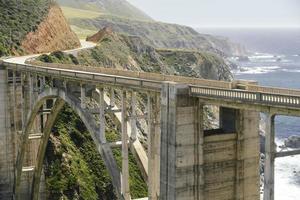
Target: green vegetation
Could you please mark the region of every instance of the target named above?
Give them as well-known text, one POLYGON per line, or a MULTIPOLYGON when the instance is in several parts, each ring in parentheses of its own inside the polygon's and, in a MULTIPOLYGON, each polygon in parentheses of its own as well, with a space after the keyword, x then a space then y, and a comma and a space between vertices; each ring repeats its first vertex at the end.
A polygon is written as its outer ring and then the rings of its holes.
POLYGON ((93 35, 98 32, 96 31, 98 30, 92 30, 80 28, 74 25, 72 25, 70 26, 73 31, 75 32, 79 39, 86 39, 88 35, 89 36, 93 35))
POLYGON ((62 6, 61 8, 63 12, 67 19, 78 18, 83 18, 91 19, 99 17, 101 14, 102 13, 98 12, 86 10, 75 8, 68 7, 62 6))
POLYGON ((144 21, 137 19, 130 19, 122 17, 110 15, 103 13, 104 14, 96 18, 89 18, 83 17, 69 18, 70 24, 75 27, 74 32, 82 36, 85 30, 88 32, 85 36, 89 35, 91 31, 98 31, 98 30, 108 26, 112 27, 114 31, 121 34, 138 36, 142 38, 144 42, 156 48, 171 48, 207 51, 215 53, 222 56, 227 56, 235 54, 239 52, 243 53, 246 51, 241 46, 231 42, 227 39, 222 37, 213 36, 205 34, 201 34, 190 27, 175 24, 171 24, 154 21, 144 21))
MULTIPOLYGON (((110 177, 102 159, 97 150, 90 135, 87 131, 83 123, 77 115, 67 106, 65 106, 62 112, 60 112, 47 147, 46 168, 45 168, 47 191, 48 189, 48 199, 54 200, 63 199, 77 199, 90 200, 105 199, 109 200, 116 199, 116 197, 110 177)), ((131 154, 129 155, 130 187, 132 192, 131 194, 133 198, 138 198, 147 196, 147 187, 143 179, 135 161, 131 154)), ((106 134, 108 141, 114 141, 119 140, 120 136, 116 130, 110 128, 106 130, 106 134)), ((115 149, 114 154, 119 165, 121 165, 121 153, 120 149, 115 149)))
POLYGON ((24 38, 28 33, 37 29, 38 25, 44 18, 48 12, 50 0, 27 0, 23 1, 10 0, 0 1, 0 53, 0 57, 11 54, 19 54, 24 52, 20 47, 21 43, 24 38))
POLYGON ((60 51, 56 51, 48 55, 46 54, 44 54, 38 57, 38 61, 39 60, 46 63, 58 63, 71 64, 75 64, 75 65, 79 64, 79 62, 77 58, 73 55, 71 54, 67 54, 60 51))
POLYGON ((62 63, 71 64, 77 64, 89 66, 109 67, 113 68, 130 70, 170 74, 171 75, 180 75, 185 76, 219 80, 228 80, 232 78, 229 68, 223 60, 214 54, 210 53, 190 50, 170 49, 156 49, 149 45, 145 44, 141 38, 134 36, 129 36, 117 34, 110 35, 106 35, 104 39, 99 43, 97 47, 91 49, 83 50, 77 54, 77 58, 70 59, 68 55, 64 54, 64 55, 57 56, 50 54, 50 56, 42 56, 38 59, 44 62, 62 63))
MULTIPOLYGON (((142 20, 151 21, 152 19, 143 12, 132 5, 125 0, 88 0, 90 1, 82 0, 57 0, 57 1, 61 6, 66 7, 74 8, 78 9, 91 11, 93 12, 106 13, 104 14, 119 16, 125 18, 129 18, 142 20)), ((69 18, 68 13, 65 13, 67 17, 68 18, 69 18)), ((71 13, 72 16, 76 15, 75 13, 71 13)), ((82 13, 78 13, 79 16, 82 13)))

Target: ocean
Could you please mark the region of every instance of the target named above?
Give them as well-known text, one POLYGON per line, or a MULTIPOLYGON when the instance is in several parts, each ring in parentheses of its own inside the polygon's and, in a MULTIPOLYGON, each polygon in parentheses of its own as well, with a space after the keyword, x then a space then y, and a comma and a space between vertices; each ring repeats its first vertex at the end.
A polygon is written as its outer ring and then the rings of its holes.
MULTIPOLYGON (((300 89, 300 28, 275 29, 236 29, 232 28, 228 29, 223 29, 199 29, 198 32, 227 37, 232 41, 244 45, 249 52, 249 61, 239 61, 235 58, 231 59, 242 68, 234 71, 235 79, 255 80, 259 82, 259 85, 300 89)), ((275 161, 275 200, 300 200, 300 156, 292 156, 294 157, 277 158, 275 161)), ((300 136, 300 118, 294 117, 278 116, 275 121, 276 143, 278 147, 283 144, 284 139, 292 135, 296 135, 300 136)), ((277 147, 279 151, 281 149, 277 147)))

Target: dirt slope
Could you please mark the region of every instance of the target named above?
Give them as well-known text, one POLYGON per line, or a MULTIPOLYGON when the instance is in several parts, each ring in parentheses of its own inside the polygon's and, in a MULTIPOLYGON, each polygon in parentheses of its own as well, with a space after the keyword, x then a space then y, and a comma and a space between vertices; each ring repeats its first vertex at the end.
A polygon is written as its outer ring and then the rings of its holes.
POLYGON ((23 41, 22 40, 21 46, 25 51, 27 53, 38 53, 49 52, 59 50, 63 50, 75 48, 80 46, 80 42, 76 35, 70 28, 59 6, 53 3, 50 8, 48 14, 44 20, 40 23, 36 31, 28 33, 23 41))

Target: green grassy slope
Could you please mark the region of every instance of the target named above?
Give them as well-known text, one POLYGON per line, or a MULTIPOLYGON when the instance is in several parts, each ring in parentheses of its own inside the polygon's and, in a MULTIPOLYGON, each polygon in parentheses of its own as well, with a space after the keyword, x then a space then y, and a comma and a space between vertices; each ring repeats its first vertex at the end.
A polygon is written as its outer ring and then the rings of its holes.
MULTIPOLYGON (((102 159, 97 150, 90 135, 87 131, 83 123, 77 115, 66 105, 57 118, 52 134, 48 143, 45 163, 46 167, 45 169, 47 192, 48 190, 48 199, 55 200, 66 199, 99 200, 114 200, 116 197, 110 177, 102 159)), ((135 161, 132 155, 130 153, 129 158, 130 186, 132 198, 138 198, 147 196, 147 186, 143 179, 135 161)), ((120 135, 117 130, 111 128, 106 130, 106 135, 109 142, 120 140, 120 135)), ((120 168, 121 165, 121 149, 114 149, 113 152, 120 168)))
POLYGON ((88 0, 90 1, 82 0, 57 0, 58 3, 63 6, 66 7, 76 8, 86 10, 94 11, 117 16, 128 18, 143 20, 152 20, 150 17, 140 10, 135 7, 125 0, 88 0))
POLYGON ((5 0, 7 1, 0 1, 0 56, 8 55, 14 53, 21 53, 23 50, 19 47, 21 42, 27 34, 29 32, 36 30, 39 23, 43 20, 45 16, 48 12, 50 0, 43 0, 35 1, 37 0, 15 1, 11 1, 5 0))

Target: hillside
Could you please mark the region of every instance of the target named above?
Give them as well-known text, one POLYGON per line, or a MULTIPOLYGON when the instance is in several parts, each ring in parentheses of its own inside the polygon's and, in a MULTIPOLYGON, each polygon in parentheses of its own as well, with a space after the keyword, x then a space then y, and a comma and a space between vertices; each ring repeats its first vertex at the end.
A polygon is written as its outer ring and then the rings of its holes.
MULTIPOLYGON (((65 106, 58 116, 48 143, 45 162, 45 171, 47 191, 47 199, 51 200, 72 199, 95 200, 113 200, 117 199, 114 190, 110 177, 103 160, 96 149, 96 147, 89 133, 83 123, 70 107, 65 106)), ((132 154, 129 154, 130 187, 132 198, 138 198, 147 196, 147 187, 144 181, 132 154)), ((116 126, 112 121, 108 114, 106 117, 107 124, 106 135, 108 142, 116 141, 114 139, 120 140, 120 135, 115 128, 116 126)), ((119 166, 121 166, 121 153, 120 149, 113 149, 113 153, 119 166)))
POLYGON ((85 10, 94 11, 106 14, 113 15, 126 18, 136 19, 143 20, 148 20, 146 21, 152 20, 150 17, 140 10, 135 7, 125 0, 87 0, 89 1, 83 0, 57 0, 57 1, 61 6, 80 9, 85 10))
POLYGON ((74 48, 80 45, 78 38, 72 31, 66 21, 59 7, 48 0, 42 0, 38 1, 32 0, 28 0, 24 1, 0 1, 0 56, 15 54, 16 55, 45 52, 70 48, 74 48))
POLYGON ((46 17, 39 25, 35 32, 30 32, 21 43, 21 47, 28 53, 38 53, 49 52, 57 50, 61 50, 72 49, 81 45, 75 33, 72 31, 63 15, 61 9, 56 5, 52 5, 50 8, 46 17))
POLYGON ((110 26, 116 32, 128 35, 133 35, 141 37, 146 43, 157 48, 174 48, 207 51, 215 53, 222 56, 243 55, 245 51, 237 45, 224 38, 205 34, 201 34, 194 30, 193 28, 185 26, 152 21, 144 21, 128 19, 107 15, 100 15, 97 17, 91 18, 71 17, 67 17, 74 31, 83 37, 96 32, 96 31, 105 27, 110 26), (82 34, 86 31, 86 35, 82 34))
POLYGON ((201 78, 219 80, 231 80, 232 77, 229 66, 225 63, 223 59, 212 53, 188 50, 172 49, 157 49, 152 46, 147 44, 140 37, 117 34, 106 29, 104 29, 95 35, 101 36, 98 46, 92 49, 84 50, 78 53, 77 57, 65 55, 65 57, 58 53, 54 53, 49 56, 45 55, 41 56, 40 59, 45 62, 54 62, 92 66, 107 67, 137 71, 141 71, 161 73, 173 75, 178 75, 201 78))
MULTIPOLYGON (((232 42, 225 38, 205 34, 201 34, 190 27, 174 24, 163 23, 158 21, 148 20, 135 14, 135 17, 127 17, 114 10, 110 12, 101 11, 101 9, 96 9, 98 4, 106 5, 106 1, 102 0, 93 0, 85 4, 81 4, 83 0, 58 0, 66 17, 70 23, 72 28, 77 34, 79 37, 84 38, 97 32, 98 30, 108 26, 112 27, 115 32, 130 35, 135 35, 140 37, 148 44, 158 48, 174 48, 198 50, 214 52, 222 56, 243 55, 247 52, 240 45, 232 43, 232 42)), ((109 1, 114 8, 118 8, 121 4, 117 3, 121 0, 117 0, 115 1, 109 1)), ((123 3, 127 1, 122 0, 123 3)))

